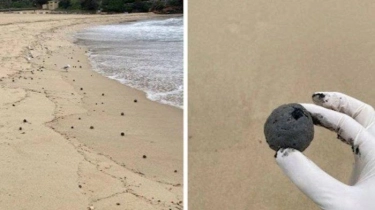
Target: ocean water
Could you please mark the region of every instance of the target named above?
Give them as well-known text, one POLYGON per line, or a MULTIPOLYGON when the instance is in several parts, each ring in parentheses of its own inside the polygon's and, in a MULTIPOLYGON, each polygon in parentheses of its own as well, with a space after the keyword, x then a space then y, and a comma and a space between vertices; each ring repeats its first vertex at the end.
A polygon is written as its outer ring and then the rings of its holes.
POLYGON ((105 25, 87 29, 79 32, 75 36, 78 44, 82 44, 88 47, 89 51, 88 55, 94 70, 105 76, 118 81, 125 85, 132 87, 145 92, 150 100, 151 100, 181 108, 183 107, 183 17, 175 17, 173 18, 166 18, 111 25, 105 25))

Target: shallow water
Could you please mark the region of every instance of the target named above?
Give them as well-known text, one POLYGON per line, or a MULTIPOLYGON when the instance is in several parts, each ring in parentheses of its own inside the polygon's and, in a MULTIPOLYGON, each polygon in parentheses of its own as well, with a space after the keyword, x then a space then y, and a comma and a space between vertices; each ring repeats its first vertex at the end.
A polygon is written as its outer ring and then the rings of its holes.
POLYGON ((109 78, 114 79, 124 84, 146 92, 148 98, 154 101, 182 108, 183 106, 183 17, 176 17, 178 18, 158 19, 119 24, 99 26, 81 31, 76 34, 77 42, 86 46, 89 48, 89 58, 92 64, 94 70, 109 78))

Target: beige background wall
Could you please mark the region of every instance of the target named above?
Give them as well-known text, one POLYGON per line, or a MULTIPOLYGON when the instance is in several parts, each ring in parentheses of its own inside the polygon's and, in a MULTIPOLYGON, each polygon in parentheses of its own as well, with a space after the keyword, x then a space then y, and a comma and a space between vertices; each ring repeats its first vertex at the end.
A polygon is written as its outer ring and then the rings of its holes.
MULTIPOLYGON (((354 1, 330 0, 307 0, 303 1, 255 0, 226 1, 221 0, 189 0, 189 74, 189 210, 246 209, 318 209, 315 205, 288 180, 277 166, 273 157, 274 153, 268 146, 263 136, 263 124, 272 110, 281 104, 293 102, 311 102, 311 94, 315 91, 341 91, 375 106, 375 2, 370 0, 354 1)), ((349 178, 353 158, 350 147, 337 140, 335 134, 317 127, 314 141, 304 153, 326 171, 343 182, 349 178)))

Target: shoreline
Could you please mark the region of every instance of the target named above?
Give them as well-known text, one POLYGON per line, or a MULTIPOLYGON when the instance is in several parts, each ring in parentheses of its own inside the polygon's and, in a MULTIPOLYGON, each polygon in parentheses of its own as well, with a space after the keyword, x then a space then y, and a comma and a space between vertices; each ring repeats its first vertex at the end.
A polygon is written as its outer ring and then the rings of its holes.
MULTIPOLYGON (((144 15, 108 16, 95 18, 96 23, 81 17, 86 15, 52 17, 45 18, 41 14, 39 20, 33 21, 42 29, 38 31, 27 22, 6 25, 15 30, 21 26, 25 33, 21 36, 30 36, 28 32, 40 32, 37 36, 33 35, 32 50, 27 50, 27 45, 16 44, 21 53, 15 58, 10 58, 18 61, 18 67, 13 67, 14 61, 4 66, 11 66, 10 76, 0 81, 2 94, 7 96, 0 107, 0 113, 5 123, 0 131, 6 133, 7 144, 18 151, 27 150, 33 154, 27 156, 9 151, 1 151, 8 155, 11 154, 15 156, 12 160, 20 161, 13 168, 25 168, 25 159, 30 168, 26 174, 27 179, 45 183, 37 191, 43 193, 42 200, 32 205, 37 209, 53 204, 57 209, 66 208, 72 209, 94 207, 98 209, 119 209, 124 206, 145 209, 160 209, 171 208, 182 209, 182 114, 183 110, 149 100, 145 93, 110 79, 92 70, 83 46, 74 44, 72 34, 81 29, 94 26, 115 23, 125 18, 144 19, 151 18, 156 15, 144 15), (20 55, 29 51, 33 56, 30 63, 20 55), (59 191, 59 196, 47 196, 52 189, 59 191), (68 63, 73 67, 66 72, 60 68, 68 63), (17 122, 24 118, 27 123, 17 122), (46 164, 39 165, 42 158, 46 164), (39 174, 29 178, 28 174, 39 174), (14 140, 20 141, 16 146, 14 140), (71 200, 68 204, 62 201, 71 200)), ((0 207, 16 209, 31 205, 27 198, 30 194, 14 196, 22 205, 12 206, 11 202, 4 202, 4 207, 0 202, 0 207)), ((35 185, 23 184, 26 191, 32 193, 35 185)), ((16 186, 9 184, 4 187, 17 194, 16 186)), ((8 167, 10 173, 17 177, 19 172, 8 167)), ((21 38, 8 36, 15 43, 21 38)), ((0 174, 4 180, 13 183, 0 174)))
MULTIPOLYGON (((86 58, 87 56, 90 63, 92 71, 100 75, 101 76, 111 80, 113 80, 127 87, 128 88, 135 89, 133 90, 140 91, 144 96, 144 98, 150 101, 155 102, 159 104, 168 106, 169 107, 176 108, 183 111, 184 110, 183 106, 181 107, 177 105, 174 105, 169 103, 165 103, 153 100, 152 100, 147 96, 147 92, 144 91, 131 86, 127 84, 122 83, 116 79, 111 78, 107 76, 103 75, 95 69, 92 65, 92 62, 94 61, 90 61, 89 55, 86 55, 86 58)), ((84 46, 81 47, 85 48, 84 46)), ((79 43, 78 46, 80 46, 79 43)))
MULTIPOLYGON (((145 97, 149 100, 161 104, 169 106, 183 110, 183 105, 184 104, 180 105, 167 101, 163 101, 153 100, 149 94, 147 89, 142 90, 141 88, 134 87, 129 84, 123 83, 117 79, 115 78, 110 78, 113 76, 109 76, 105 75, 99 67, 95 65, 95 62, 93 58, 91 58, 92 51, 89 47, 84 44, 88 40, 77 38, 74 33, 73 35, 71 35, 73 38, 73 43, 77 45, 87 49, 87 52, 85 53, 88 58, 89 62, 90 62, 92 71, 98 73, 104 77, 114 80, 120 83, 121 84, 133 89, 138 90, 145 94, 145 97)), ((158 16, 154 18, 145 20, 140 20, 128 21, 116 23, 107 24, 107 25, 122 24, 127 24, 137 22, 153 20, 158 20, 174 18, 179 17, 183 17, 183 15, 181 14, 174 14, 170 15, 166 15, 158 16)), ((79 33, 79 31, 76 32, 79 33)))

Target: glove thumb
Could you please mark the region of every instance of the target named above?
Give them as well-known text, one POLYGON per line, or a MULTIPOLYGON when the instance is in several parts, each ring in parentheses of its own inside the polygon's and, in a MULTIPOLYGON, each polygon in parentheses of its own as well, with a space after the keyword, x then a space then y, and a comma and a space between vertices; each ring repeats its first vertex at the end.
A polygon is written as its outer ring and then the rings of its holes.
POLYGON ((346 185, 330 176, 316 165, 299 151, 291 148, 287 148, 285 149, 281 149, 277 152, 276 157, 276 161, 283 171, 289 178, 298 188, 318 205, 323 209, 337 208, 342 200, 346 198, 350 198, 353 190, 351 186, 346 185))

